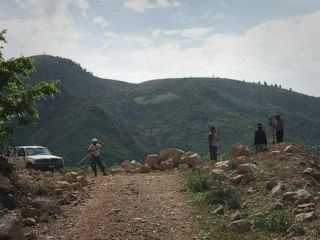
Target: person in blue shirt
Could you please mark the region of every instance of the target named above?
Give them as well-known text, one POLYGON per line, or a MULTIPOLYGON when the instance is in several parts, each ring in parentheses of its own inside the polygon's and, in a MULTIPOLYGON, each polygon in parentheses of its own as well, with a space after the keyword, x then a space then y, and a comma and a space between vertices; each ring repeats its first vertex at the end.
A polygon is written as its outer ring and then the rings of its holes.
POLYGON ((262 124, 260 123, 258 123, 257 126, 257 130, 255 132, 254 144, 255 148, 255 152, 256 154, 264 151, 267 149, 267 137, 265 132, 262 128, 262 124))

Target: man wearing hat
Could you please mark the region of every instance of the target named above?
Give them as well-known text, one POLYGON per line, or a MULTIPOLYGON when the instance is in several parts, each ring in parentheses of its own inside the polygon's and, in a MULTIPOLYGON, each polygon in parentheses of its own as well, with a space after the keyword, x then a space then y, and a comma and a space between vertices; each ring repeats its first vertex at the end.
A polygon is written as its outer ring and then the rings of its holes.
POLYGON ((98 164, 98 165, 100 169, 103 173, 104 177, 106 175, 105 170, 105 168, 100 158, 100 150, 104 145, 103 143, 102 145, 98 143, 98 139, 97 138, 93 138, 92 140, 92 144, 89 146, 88 150, 91 155, 91 166, 93 173, 94 171, 95 176, 97 176, 97 169, 96 165, 98 164))
POLYGON ((217 161, 217 157, 218 145, 220 138, 219 132, 215 127, 211 127, 211 130, 208 136, 209 145, 209 149, 210 155, 211 160, 216 161, 217 161))
POLYGON ((258 122, 257 127, 258 128, 255 132, 255 137, 254 141, 255 151, 256 154, 265 151, 267 148, 267 139, 265 131, 262 128, 262 124, 258 122))
POLYGON ((281 117, 281 114, 280 113, 275 116, 275 117, 277 121, 276 129, 276 133, 277 143, 281 143, 283 142, 284 130, 284 121, 281 117))

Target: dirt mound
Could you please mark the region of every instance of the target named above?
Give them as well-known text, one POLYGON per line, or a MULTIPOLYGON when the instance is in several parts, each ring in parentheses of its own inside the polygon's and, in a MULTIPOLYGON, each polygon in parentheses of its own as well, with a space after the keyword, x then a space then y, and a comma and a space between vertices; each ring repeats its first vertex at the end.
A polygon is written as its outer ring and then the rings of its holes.
MULTIPOLYGON (((210 236, 214 239, 232 239, 237 233, 239 238, 260 239, 271 239, 281 237, 278 239, 320 239, 320 232, 317 227, 320 223, 319 215, 320 209, 320 159, 316 156, 306 147, 298 144, 290 143, 282 143, 271 147, 266 151, 253 156, 239 157, 209 165, 209 169, 213 168, 210 175, 213 180, 213 186, 217 185, 219 194, 225 197, 232 202, 236 199, 241 203, 241 207, 236 211, 227 206, 222 206, 213 204, 208 206, 209 210, 214 213, 218 211, 223 213, 216 217, 208 216, 215 223, 212 227, 210 236), (236 189, 237 195, 228 195, 231 189, 236 189), (219 238, 215 233, 220 232, 219 238)), ((206 201, 212 202, 217 197, 217 193, 211 194, 210 189, 206 201)))
MULTIPOLYGON (((24 226, 26 232, 32 232, 32 226, 33 226, 40 222, 48 222, 55 218, 62 213, 62 205, 76 205, 83 202, 88 195, 90 184, 89 180, 83 172, 71 172, 63 174, 48 172, 43 172, 32 170, 23 169, 21 170, 13 171, 9 179, 1 174, 1 186, 2 191, 0 193, 0 217, 4 214, 4 219, 8 219, 12 217, 19 220, 19 224, 24 226)), ((5 229, 10 229, 17 224, 13 221, 3 221, 7 224, 12 223, 12 226, 6 224, 5 229)), ((7 234, 0 231, 0 239, 3 234, 7 234)))

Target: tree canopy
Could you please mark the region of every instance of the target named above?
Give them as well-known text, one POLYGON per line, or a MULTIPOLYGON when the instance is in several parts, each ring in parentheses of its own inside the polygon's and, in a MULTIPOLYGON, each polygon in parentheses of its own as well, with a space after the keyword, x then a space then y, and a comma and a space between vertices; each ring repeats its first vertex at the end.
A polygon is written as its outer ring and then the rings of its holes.
POLYGON ((54 96, 54 94, 58 93, 57 82, 56 80, 50 81, 41 81, 35 84, 30 81, 30 73, 35 70, 33 60, 27 57, 21 57, 5 60, 1 52, 1 50, 6 42, 4 35, 6 30, 0 31, 0 145, 3 145, 6 140, 11 136, 17 127, 25 125, 29 123, 34 119, 39 117, 36 104, 39 100, 54 96))

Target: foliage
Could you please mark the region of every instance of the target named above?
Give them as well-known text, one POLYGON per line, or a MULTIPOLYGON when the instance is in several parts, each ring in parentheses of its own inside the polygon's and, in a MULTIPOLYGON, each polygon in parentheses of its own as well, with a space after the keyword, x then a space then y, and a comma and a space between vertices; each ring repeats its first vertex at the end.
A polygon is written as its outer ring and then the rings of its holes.
MULTIPOLYGON (((34 69, 33 61, 29 58, 21 57, 5 61, 0 51, 0 145, 2 145, 14 131, 17 127, 25 125, 34 119, 40 117, 36 108, 36 102, 49 96, 51 97, 58 92, 56 85, 56 81, 47 82, 45 81, 41 81, 33 85, 28 82, 29 75, 34 69)), ((6 43, 4 36, 5 31, 0 31, 0 42, 6 43)))
MULTIPOLYGON (((320 114, 320 98, 310 97, 280 88, 220 78, 192 78, 155 80, 138 84, 133 84, 117 81, 96 78, 82 69, 78 64, 66 59, 43 55, 34 57, 38 71, 33 73, 31 78, 36 82, 42 79, 60 79, 59 86, 62 93, 53 101, 49 101, 39 106, 41 118, 37 125, 29 127, 24 131, 18 132, 15 144, 35 143, 45 145, 65 158, 69 164, 75 163, 85 156, 87 147, 92 137, 102 138, 106 135, 111 138, 112 143, 102 154, 103 159, 110 165, 128 159, 143 160, 147 153, 157 153, 167 147, 175 147, 188 151, 192 151, 204 155, 208 154, 207 136, 211 126, 216 126, 220 131, 221 138, 218 150, 219 157, 226 156, 231 146, 236 143, 252 145, 256 122, 262 122, 267 127, 268 115, 282 111, 285 122, 285 141, 293 141, 311 146, 318 145, 318 140, 320 136, 320 123, 317 119, 320 114)), ((272 134, 266 128, 269 139, 272 134)))
POLYGON ((188 173, 187 174, 187 184, 189 188, 192 192, 204 192, 210 190, 212 186, 212 180, 208 171, 200 170, 195 170, 197 171, 192 171, 188 173))
POLYGON ((270 232, 282 233, 286 233, 287 231, 290 227, 292 223, 289 217, 284 210, 280 210, 273 212, 268 216, 263 216, 258 220, 257 225, 259 228, 264 229, 270 232))
POLYGON ((226 206, 231 209, 237 209, 241 208, 241 198, 238 190, 231 186, 227 184, 220 184, 212 190, 207 196, 207 202, 210 204, 222 204, 226 206))
POLYGON ((233 170, 237 168, 237 165, 235 159, 231 158, 228 160, 228 168, 231 170, 233 170))

